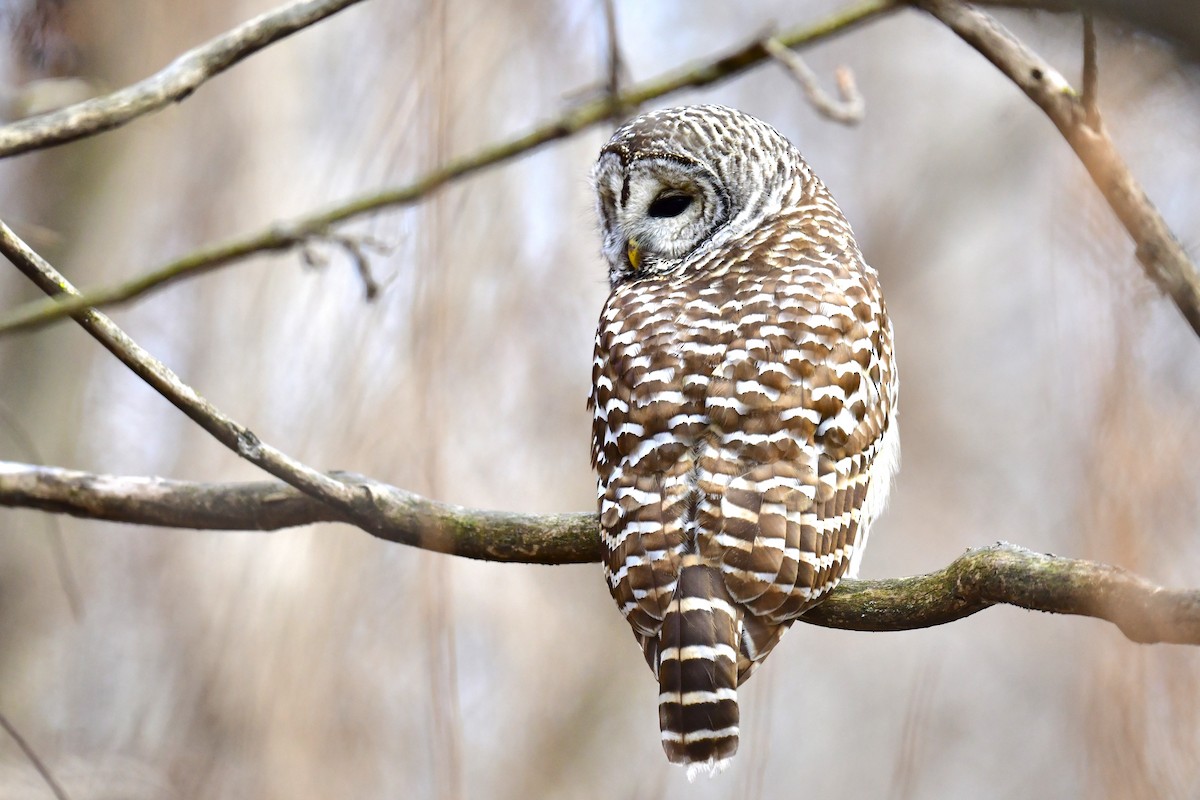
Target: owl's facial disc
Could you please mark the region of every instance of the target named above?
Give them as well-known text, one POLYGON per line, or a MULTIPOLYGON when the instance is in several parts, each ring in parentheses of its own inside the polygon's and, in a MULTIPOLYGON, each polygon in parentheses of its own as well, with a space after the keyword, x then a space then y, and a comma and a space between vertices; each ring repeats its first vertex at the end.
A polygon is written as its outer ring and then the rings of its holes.
POLYGON ((614 283, 651 274, 669 272, 684 263, 728 218, 728 203, 713 174, 700 164, 669 155, 648 155, 633 159, 627 165, 613 155, 602 159, 596 175, 602 222, 605 228, 604 253, 610 264, 610 277, 614 283))

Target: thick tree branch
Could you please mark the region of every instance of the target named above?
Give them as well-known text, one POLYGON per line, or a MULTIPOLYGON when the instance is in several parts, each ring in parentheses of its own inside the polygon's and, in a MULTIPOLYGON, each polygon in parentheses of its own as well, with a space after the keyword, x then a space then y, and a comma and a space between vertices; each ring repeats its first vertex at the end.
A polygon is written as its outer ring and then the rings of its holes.
POLYGON ((1168 643, 1200 645, 1200 590, 1166 589, 1122 569, 1105 564, 1038 553, 1011 544, 999 543, 989 547, 970 550, 940 571, 909 578, 842 582, 830 599, 837 602, 824 603, 801 617, 803 621, 827 627, 868 631, 897 631, 936 626, 961 619, 993 605, 1006 604, 1037 611, 1093 617, 1114 623, 1131 641, 1142 643, 1168 643))
POLYGON ((0 126, 0 158, 7 157, 80 139, 119 127, 136 118, 184 99, 205 82, 249 56, 279 40, 316 23, 362 0, 297 0, 253 19, 179 56, 168 66, 146 79, 105 96, 95 98, 52 112, 0 126))
MULTIPOLYGON (((771 58, 762 41, 754 41, 732 53, 701 63, 687 66, 639 84, 614 97, 606 95, 570 109, 561 116, 522 135, 494 145, 436 168, 408 185, 363 195, 317 212, 272 225, 269 229, 198 251, 128 281, 72 297, 57 297, 27 304, 0 317, 0 334, 35 328, 54 322, 86 308, 105 307, 132 300, 174 282, 238 262, 257 253, 284 251, 328 235, 332 226, 384 210, 413 204, 451 182, 508 161, 544 145, 571 136, 611 118, 614 113, 687 88, 700 88, 738 74, 771 58)), ((787 49, 809 45, 843 32, 897 7, 893 0, 869 0, 816 24, 794 28, 774 38, 787 49)))
MULTIPOLYGON (((827 627, 866 631, 896 631, 923 628, 955 621, 998 603, 1034 610, 1094 617, 1112 622, 1132 641, 1200 644, 1200 590, 1165 590, 1117 567, 1030 552, 1014 545, 1000 544, 967 552, 944 569, 923 576, 871 581, 844 581, 825 602, 802 617, 802 621, 827 627)), ((208 530, 272 530, 321 522, 347 521, 346 517, 289 486, 276 482, 205 484, 141 477, 119 477, 0 461, 0 506, 27 508, 118 522, 208 530)), ((600 560, 597 518, 593 513, 536 515, 476 510, 442 503, 350 473, 333 473, 329 478, 354 484, 378 500, 370 530, 377 538, 444 553, 494 561, 551 564, 584 563, 600 560)))
POLYGON ((1051 120, 1066 139, 1135 243, 1137 256, 1149 278, 1172 299, 1194 331, 1200 336, 1200 273, 1142 189, 1119 154, 1101 123, 1098 111, 1091 109, 1054 68, 1027 48, 991 17, 956 0, 913 0, 913 4, 923 9, 944 23, 1009 77, 1051 120))
MULTIPOLYGON (((286 484, 273 481, 233 483, 195 483, 152 477, 121 477, 0 461, 0 506, 29 508, 86 518, 127 523, 207 530, 269 531, 321 522, 354 522, 346 514, 286 484)), ((380 539, 443 553, 484 560, 544 564, 566 564, 598 561, 600 551, 595 514, 583 513, 540 515, 474 510, 435 501, 355 474, 334 472, 328 478, 352 486, 372 499, 370 532, 380 539)))

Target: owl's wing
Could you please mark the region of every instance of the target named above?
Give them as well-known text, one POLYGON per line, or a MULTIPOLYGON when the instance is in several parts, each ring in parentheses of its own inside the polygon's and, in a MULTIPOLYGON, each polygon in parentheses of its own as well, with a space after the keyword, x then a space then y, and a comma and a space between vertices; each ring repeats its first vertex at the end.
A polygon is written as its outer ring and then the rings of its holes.
MULTIPOLYGON (((866 529, 883 499, 872 497, 890 484, 895 431, 888 423, 895 393, 890 366, 891 334, 871 271, 844 270, 809 281, 802 265, 769 286, 748 287, 738 315, 743 322, 708 388, 706 407, 713 433, 698 457, 702 495, 698 518, 701 552, 722 564, 729 593, 767 623, 785 624, 811 607, 857 564, 866 529)), ((743 643, 752 661, 766 641, 768 649, 778 635, 764 636, 764 641, 743 643)))

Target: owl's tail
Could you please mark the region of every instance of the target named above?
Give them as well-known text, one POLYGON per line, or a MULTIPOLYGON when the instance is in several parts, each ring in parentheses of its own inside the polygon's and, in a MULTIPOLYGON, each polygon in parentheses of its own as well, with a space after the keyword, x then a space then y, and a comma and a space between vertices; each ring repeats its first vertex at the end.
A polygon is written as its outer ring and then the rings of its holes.
POLYGON ((739 714, 736 692, 738 681, 738 610, 733 606, 719 569, 702 564, 695 556, 685 558, 674 598, 666 612, 658 638, 659 718, 663 745, 670 762, 687 765, 689 780, 702 770, 714 775, 724 768, 737 749, 739 714))

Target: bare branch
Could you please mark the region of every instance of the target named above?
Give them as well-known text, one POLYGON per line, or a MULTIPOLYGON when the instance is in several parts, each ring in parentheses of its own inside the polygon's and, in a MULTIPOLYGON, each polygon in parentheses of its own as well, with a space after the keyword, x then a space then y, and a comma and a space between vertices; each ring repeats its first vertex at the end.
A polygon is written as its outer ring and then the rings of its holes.
POLYGON ((1151 280, 1172 299, 1194 331, 1200 336, 1200 273, 1135 179, 1108 136, 1097 113, 1095 126, 1090 124, 1084 103, 1059 72, 1027 48, 991 17, 954 0, 913 0, 914 4, 941 21, 982 54, 1023 90, 1053 122, 1077 154, 1106 200, 1135 242, 1137 256, 1151 280))
POLYGON ((362 0, 296 0, 286 5, 261 15, 181 55, 166 67, 148 78, 110 94, 78 103, 56 111, 19 121, 0 127, 0 158, 7 157, 80 139, 119 127, 138 117, 161 109, 170 103, 183 100, 205 82, 249 56, 275 42, 326 18, 362 0))
POLYGON ((788 70, 791 75, 800 85, 809 103, 822 115, 834 121, 849 125, 858 124, 864 118, 865 105, 862 95, 858 91, 851 70, 847 67, 838 67, 836 74, 839 97, 835 99, 823 90, 817 76, 798 54, 775 39, 768 39, 763 44, 768 53, 788 70))
MULTIPOLYGON (((30 329, 63 319, 83 309, 105 307, 133 300, 176 281, 226 266, 258 253, 286 251, 328 234, 332 226, 381 211, 414 204, 451 182, 508 161, 551 142, 572 136, 611 118, 614 108, 635 108, 651 100, 685 89, 702 87, 733 76, 765 61, 769 56, 762 43, 757 40, 725 56, 674 71, 632 87, 615 98, 603 97, 581 104, 557 118, 522 135, 452 161, 428 173, 408 185, 361 196, 320 211, 271 226, 268 230, 230 241, 193 253, 121 284, 89 292, 79 297, 58 297, 21 306, 0 319, 0 334, 30 329)), ((811 44, 843 32, 896 8, 894 0, 870 0, 813 25, 798 27, 776 37, 776 41, 788 48, 811 44)))
MULTIPOLYGON (((824 627, 869 631, 898 631, 929 627, 954 621, 1000 603, 1040 611, 1088 616, 1111 621, 1132 641, 1200 644, 1200 590, 1166 590, 1116 567, 1031 552, 1013 545, 1000 544, 967 552, 943 570, 917 577, 867 581, 843 581, 827 600, 800 619, 824 627)), ((118 522, 207 530, 271 530, 322 522, 348 521, 346 516, 280 482, 194 483, 157 478, 112 476, 0 461, 0 506, 28 508, 118 522)), ((350 473, 330 473, 330 478, 356 485, 376 500, 371 534, 385 540, 449 554, 494 561, 549 564, 596 562, 600 557, 597 517, 592 513, 536 515, 476 510, 442 503, 350 473)))
POLYGON ((1200 645, 1200 590, 1165 589, 1120 568, 1104 564, 1037 553, 1012 544, 999 543, 990 547, 969 550, 943 570, 917 577, 866 581, 843 581, 828 601, 802 616, 800 620, 827 627, 868 631, 902 631, 950 623, 999 603, 1037 611, 1093 617, 1114 623, 1128 639, 1141 643, 1170 643, 1200 645))
POLYGON ((69 796, 53 776, 42 760, 14 726, 10 722, 4 714, 0 713, 0 725, 15 742, 45 782, 57 800, 70 800, 69 796))
MULTIPOLYGON (((195 483, 152 477, 120 477, 0 461, 0 506, 29 508, 92 519, 167 527, 228 531, 270 531, 322 522, 352 522, 348 515, 283 483, 273 481, 234 483, 195 483)), ((372 498, 372 536, 393 542, 463 557, 505 562, 564 564, 599 561, 600 552, 596 516, 589 513, 538 515, 474 510, 442 503, 351 473, 333 472, 328 479, 346 483, 372 498)))

